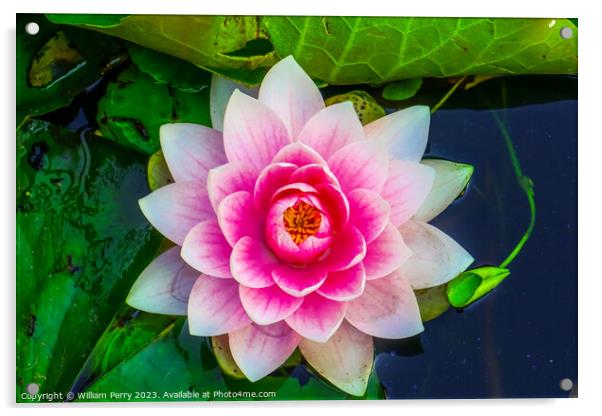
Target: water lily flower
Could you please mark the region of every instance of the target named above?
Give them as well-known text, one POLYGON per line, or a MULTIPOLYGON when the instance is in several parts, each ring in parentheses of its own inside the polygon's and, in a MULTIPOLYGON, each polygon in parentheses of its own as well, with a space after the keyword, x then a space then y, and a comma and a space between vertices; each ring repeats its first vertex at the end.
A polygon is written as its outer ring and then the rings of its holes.
POLYGON ((473 259, 456 241, 426 222, 452 202, 462 188, 453 184, 459 172, 449 173, 449 165, 420 163, 427 143, 430 115, 428 107, 418 106, 399 111, 362 126, 349 101, 326 107, 318 88, 291 56, 277 63, 265 76, 256 99, 236 89, 225 98, 212 91, 213 125, 224 131, 193 124, 167 124, 160 129, 161 147, 175 183, 160 188, 140 200, 140 208, 153 226, 177 245, 160 255, 145 269, 133 287, 127 301, 132 307, 155 313, 187 315, 190 334, 198 336, 227 335, 233 358, 249 381, 257 381, 279 367, 298 347, 309 364, 319 373, 348 394, 363 396, 373 364, 373 337, 396 339, 414 336, 424 329, 413 290, 443 284, 467 268, 473 259))

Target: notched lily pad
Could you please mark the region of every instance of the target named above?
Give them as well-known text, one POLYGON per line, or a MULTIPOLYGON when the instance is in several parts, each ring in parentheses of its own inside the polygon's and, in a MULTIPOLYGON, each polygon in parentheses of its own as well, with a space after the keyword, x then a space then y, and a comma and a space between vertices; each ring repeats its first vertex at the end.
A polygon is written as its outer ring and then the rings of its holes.
POLYGON ((68 105, 74 97, 96 82, 102 77, 119 66, 124 60, 122 47, 116 39, 97 33, 72 27, 62 27, 52 24, 43 15, 17 14, 17 49, 16 88, 17 126, 21 125, 26 118, 48 113, 68 105), (25 25, 30 22, 38 23, 39 31, 35 36, 25 33, 25 25))
POLYGON ((198 92, 209 87, 211 80, 211 74, 188 62, 178 58, 147 48, 142 47, 134 44, 130 44, 129 49, 129 53, 132 60, 141 71, 155 79, 158 82, 168 84, 185 92, 198 92))
POLYGON ((355 110, 362 124, 365 125, 385 115, 385 111, 374 99, 371 95, 364 91, 360 90, 356 90, 350 92, 337 95, 330 97, 325 100, 325 104, 328 106, 334 104, 342 102, 349 101, 353 104, 355 110))
POLYGON ((510 275, 510 271, 504 268, 492 266, 485 266, 466 271, 448 283, 447 290, 447 296, 449 301, 452 306, 460 308, 467 306, 484 296, 500 284, 504 279, 510 275))
POLYGON ((258 16, 214 16, 154 15, 131 15, 121 18, 115 25, 99 26, 95 15, 71 15, 53 14, 48 16, 53 22, 75 25, 92 29, 115 36, 187 61, 195 65, 247 84, 258 84, 267 69, 278 61, 278 57, 269 42, 257 41, 268 37, 258 16))
MULTIPOLYGON (((156 82, 152 77, 142 72, 133 64, 120 73, 116 80, 108 85, 105 96, 98 103, 97 121, 102 135, 126 146, 150 155, 160 149, 159 136, 160 126, 167 123, 186 122, 210 126, 209 101, 209 88, 205 88, 198 92, 185 92, 168 84, 156 82)), ((211 79, 207 79, 208 85, 211 79)))

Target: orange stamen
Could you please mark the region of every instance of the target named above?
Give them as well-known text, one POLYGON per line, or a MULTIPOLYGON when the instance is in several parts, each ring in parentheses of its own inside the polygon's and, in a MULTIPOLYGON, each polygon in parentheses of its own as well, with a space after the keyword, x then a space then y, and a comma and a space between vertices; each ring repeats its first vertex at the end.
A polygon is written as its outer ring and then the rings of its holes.
POLYGON ((309 237, 316 234, 320 227, 322 218, 319 210, 313 206, 302 201, 298 201, 295 205, 286 209, 283 214, 283 219, 285 228, 295 243, 299 245, 309 237))

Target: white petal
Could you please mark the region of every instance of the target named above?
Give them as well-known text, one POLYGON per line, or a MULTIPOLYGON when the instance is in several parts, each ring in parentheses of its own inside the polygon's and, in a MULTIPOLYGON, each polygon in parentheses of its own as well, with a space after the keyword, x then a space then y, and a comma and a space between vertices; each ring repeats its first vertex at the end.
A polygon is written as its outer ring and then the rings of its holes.
POLYGON ((428 222, 437 216, 451 204, 461 193, 466 187, 473 173, 474 169, 472 165, 457 163, 449 161, 436 159, 425 159, 420 163, 429 166, 435 170, 435 177, 433 186, 425 201, 414 215, 415 219, 428 222))
POLYGON ((164 252, 150 263, 140 275, 132 287, 126 300, 127 304, 137 309, 152 313, 178 315, 186 315, 189 295, 193 285, 200 273, 185 264, 180 256, 179 247, 176 246, 164 252))
POLYGON ((180 246, 189 232, 199 222, 216 217, 208 197, 205 185, 200 183, 187 181, 173 183, 160 188, 139 200, 140 209, 151 224, 163 235, 180 246))
POLYGON ((260 325, 252 324, 242 329, 229 333, 229 346, 235 362, 249 380, 253 382, 264 377, 280 367, 294 351, 299 342, 299 336, 283 321, 268 325, 260 325))
POLYGON ((162 125, 160 129, 160 142, 166 162, 172 175, 176 182, 185 181, 196 181, 203 185, 205 184, 209 170, 221 165, 227 162, 225 154, 222 135, 219 131, 200 125, 189 123, 175 123, 162 125))
POLYGON ((223 131, 223 123, 226 107, 233 92, 238 89, 247 95, 257 98, 258 94, 258 88, 249 88, 239 83, 230 80, 224 77, 214 74, 212 78, 210 93, 210 111, 212 126, 215 130, 223 131))
POLYGON ((398 111, 376 120, 370 123, 363 128, 368 139, 378 140, 386 146, 391 159, 418 161, 422 158, 427 144, 430 119, 430 109, 426 106, 415 106, 402 110, 398 111))
POLYGON ((378 338, 399 339, 413 336, 423 331, 422 322, 416 298, 409 282, 395 273, 388 276, 367 282, 362 295, 348 303, 348 309, 345 317, 348 322, 361 331, 378 338))
POLYGON ((333 336, 326 343, 320 343, 304 339, 300 341, 299 346, 301 353, 311 366, 321 375, 337 387, 349 394, 356 396, 364 396, 372 368, 374 351, 372 337, 356 329, 344 321, 333 336))
POLYGON ((286 126, 291 138, 295 139, 307 121, 315 114, 325 107, 319 90, 312 80, 297 63, 291 55, 280 61, 269 70, 262 82, 259 93, 259 100, 274 111, 282 120, 286 126))
POLYGON ((413 253, 411 257, 397 271, 409 281, 414 289, 421 289, 444 284, 466 269, 474 260, 470 254, 453 239, 432 225, 423 222, 411 220, 402 225, 399 229, 404 240, 413 253))

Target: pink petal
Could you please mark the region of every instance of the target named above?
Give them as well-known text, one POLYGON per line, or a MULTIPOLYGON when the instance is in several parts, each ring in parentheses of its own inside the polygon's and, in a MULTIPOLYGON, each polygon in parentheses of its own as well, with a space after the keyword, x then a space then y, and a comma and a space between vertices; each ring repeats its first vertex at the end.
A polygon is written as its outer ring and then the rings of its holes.
POLYGON ((297 267, 281 264, 274 268, 272 275, 275 282, 283 291, 293 296, 300 297, 304 296, 314 291, 324 283, 328 271, 319 265, 315 265, 303 267, 297 267))
POLYGON ((365 269, 362 262, 361 262, 343 271, 329 273, 324 283, 317 289, 317 293, 332 300, 339 301, 348 301, 356 298, 362 294, 365 286, 366 278, 365 269))
POLYGON ((215 217, 208 198, 204 184, 193 182, 178 182, 161 187, 145 197, 139 200, 140 209, 148 220, 158 231, 176 244, 181 245, 190 229, 200 222, 215 217))
POLYGON ((420 161, 426 148, 428 137, 430 118, 430 109, 426 106, 414 106, 393 113, 372 122, 364 127, 364 131, 367 138, 382 144, 388 149, 388 154, 391 159, 407 160, 416 162, 420 161))
POLYGON ((234 246, 230 260, 230 267, 233 277, 240 283, 245 286, 253 288, 262 288, 273 285, 272 271, 279 261, 265 245, 261 242, 245 236, 240 239, 234 246))
POLYGON ((299 183, 290 183, 283 186, 277 189, 274 193, 272 197, 272 202, 273 204, 276 200, 280 200, 286 197, 290 197, 292 195, 314 194, 318 193, 317 189, 310 185, 303 183, 297 182, 299 183))
POLYGON ((258 88, 249 88, 241 84, 213 73, 210 90, 210 115, 213 128, 219 131, 223 131, 223 124, 225 111, 228 103, 233 92, 237 89, 249 96, 256 98, 258 94, 258 88))
POLYGON ((186 265, 180 256, 180 248, 176 246, 166 251, 152 261, 140 275, 132 287, 126 300, 127 304, 137 309, 156 314, 186 315, 189 295, 194 283, 199 276, 199 272, 186 265))
POLYGON ((205 274, 222 278, 231 278, 230 265, 230 256, 232 249, 225 239, 221 230, 216 220, 208 220, 200 223, 193 228, 186 237, 182 246, 181 252, 181 256, 189 265, 205 274))
POLYGON ((435 176, 435 171, 430 167, 414 162, 394 160, 389 163, 389 173, 381 194, 384 199, 388 201, 391 206, 391 211, 390 222, 395 226, 399 226, 411 218, 423 204, 432 188, 435 176))
POLYGON ((325 166, 320 164, 310 164, 297 168, 290 177, 290 182, 303 182, 311 185, 326 184, 331 184, 339 189, 340 186, 334 174, 325 166))
POLYGON ((305 339, 301 339, 299 347, 303 356, 316 371, 334 385, 345 392, 354 396, 363 396, 366 390, 373 363, 374 350, 372 337, 359 331, 344 321, 333 336, 325 343, 316 342, 305 339))
POLYGON ((163 153, 171 174, 176 181, 195 181, 205 184, 209 170, 227 162, 221 132, 201 125, 187 123, 163 124, 160 128, 160 140, 163 153))
POLYGON ((268 326, 261 326, 252 324, 244 328, 230 333, 228 337, 230 349, 235 362, 249 380, 253 382, 259 380, 272 372, 282 365, 291 354, 293 353, 299 342, 299 336, 283 322, 279 322, 268 326))
POLYGON ((267 166, 260 174, 254 186, 254 198, 255 206, 259 209, 265 209, 268 205, 276 190, 287 184, 291 175, 297 168, 297 166, 289 163, 274 163, 267 166))
POLYGON ((220 202, 227 196, 238 191, 242 191, 253 192, 255 181, 257 174, 242 162, 231 162, 210 170, 208 174, 207 183, 207 189, 208 195, 215 212, 217 212, 217 208, 220 202))
POLYGON ((349 202, 341 190, 337 187, 331 184, 319 184, 314 187, 319 193, 319 199, 333 225, 333 230, 339 230, 346 226, 349 219, 350 211, 349 202))
POLYGON ((232 247, 244 236, 249 236, 258 239, 260 238, 262 225, 257 216, 253 202, 253 198, 249 192, 241 191, 229 195, 222 200, 218 207, 217 215, 219 224, 225 238, 232 247))
POLYGON ((335 175, 341 185, 343 191, 348 192, 354 189, 363 188, 377 192, 381 191, 387 177, 388 167, 386 151, 375 142, 364 140, 349 144, 338 151, 328 159, 328 163, 331 170, 335 175))
POLYGON ((323 264, 331 271, 339 271, 347 269, 359 263, 366 255, 366 243, 361 233, 354 227, 349 225, 336 234, 331 244, 331 251, 328 256, 324 259, 323 264))
POLYGON ((364 333, 381 338, 397 339, 414 336, 422 331, 423 327, 417 302, 413 291, 408 281, 402 278, 396 273, 384 278, 367 282, 363 295, 350 302, 346 314, 347 321, 364 333))
POLYGON ((347 303, 334 301, 315 293, 305 296, 303 303, 291 316, 286 319, 286 323, 303 337, 316 342, 327 342, 340 326, 344 318, 347 307, 347 303))
POLYGON ((411 257, 404 263, 398 271, 400 275, 408 280, 414 289, 421 289, 440 285, 446 283, 465 270, 474 260, 471 255, 454 240, 437 228, 426 223, 412 220, 407 222, 399 229, 404 240, 413 253, 411 257))
POLYGON ((363 189, 356 189, 348 193, 347 197, 349 202, 350 212, 350 223, 354 225, 363 235, 367 243, 373 241, 377 236, 381 234, 388 222, 391 208, 389 204, 375 192, 363 189))
POLYGON ((224 122, 224 145, 226 155, 229 161, 243 161, 257 172, 261 170, 271 162, 273 158, 280 149, 291 142, 289 135, 283 123, 273 111, 257 100, 242 93, 237 90, 233 93, 226 110, 224 122))
POLYGON ((320 111, 311 118, 304 127, 297 138, 299 141, 306 144, 315 150, 322 156, 327 159, 339 150, 347 145, 357 141, 364 140, 364 134, 362 126, 351 102, 342 102, 330 106, 320 111))
POLYGON ((256 289, 246 287, 241 285, 239 291, 242 304, 251 320, 260 325, 265 325, 280 321, 290 316, 293 312, 299 308, 303 301, 303 297, 295 297, 287 294, 275 285, 269 287, 256 289))
POLYGON ((282 148, 273 158, 272 163, 290 163, 298 166, 302 166, 310 164, 319 164, 326 165, 326 161, 314 150, 302 143, 298 142, 295 142, 282 148))
POLYGON ((225 334, 243 328, 251 322, 243 308, 238 293, 238 283, 230 279, 221 279, 208 276, 201 276, 195 283, 191 292, 188 305, 188 319, 190 334, 198 336, 212 336, 225 334))
POLYGON ((367 246, 367 252, 363 262, 365 267, 368 280, 377 279, 385 276, 400 268, 408 259, 412 253, 405 243, 399 231, 393 225, 389 223, 378 237, 367 246))
POLYGON ((282 119, 291 137, 295 139, 309 118, 325 107, 320 92, 312 80, 297 63, 292 56, 288 56, 273 66, 268 72, 262 81, 259 93, 259 100, 274 111, 282 119))

